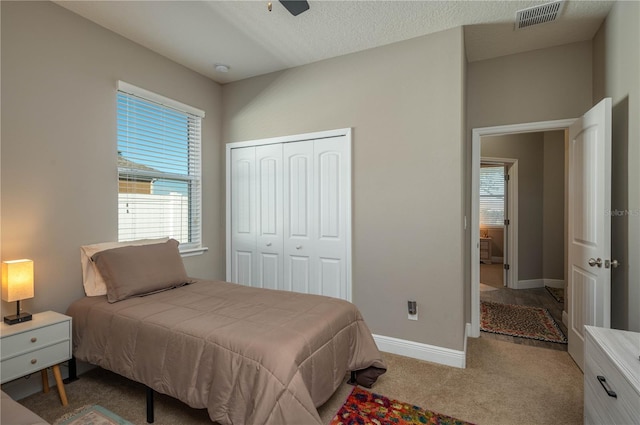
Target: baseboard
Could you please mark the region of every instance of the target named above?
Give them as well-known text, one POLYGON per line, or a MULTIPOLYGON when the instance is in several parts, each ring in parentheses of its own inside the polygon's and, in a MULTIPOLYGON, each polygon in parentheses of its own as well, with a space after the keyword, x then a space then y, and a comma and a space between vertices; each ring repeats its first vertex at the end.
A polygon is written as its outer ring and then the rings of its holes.
POLYGON ((378 347, 381 351, 417 359, 459 368, 465 368, 466 364, 466 357, 465 352, 437 346, 385 336, 377 335, 373 335, 375 341, 378 347))
POLYGON ((544 279, 544 286, 546 286, 554 288, 565 288, 565 281, 560 279, 544 279))
POLYGON ((555 288, 565 288, 565 281, 557 279, 549 279, 543 278, 541 279, 537 279, 523 280, 517 281, 513 287, 513 289, 524 289, 541 288, 547 286, 555 288))
POLYGON ((544 279, 532 279, 530 280, 522 280, 516 281, 513 287, 513 289, 525 289, 540 288, 544 287, 544 279))

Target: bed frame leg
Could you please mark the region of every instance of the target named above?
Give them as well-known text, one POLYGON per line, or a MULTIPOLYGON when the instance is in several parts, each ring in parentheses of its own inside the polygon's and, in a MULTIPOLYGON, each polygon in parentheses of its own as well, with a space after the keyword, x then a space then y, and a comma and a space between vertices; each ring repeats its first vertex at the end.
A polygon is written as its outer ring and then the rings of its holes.
POLYGON ((154 421, 154 399, 153 401, 154 394, 153 389, 149 388, 151 387, 146 387, 146 407, 147 419, 147 423, 153 423, 154 421))
POLYGON ((353 385, 357 385, 356 378, 356 373, 355 371, 351 371, 350 374, 350 378, 347 382, 348 384, 353 385))
POLYGON ((68 378, 63 381, 66 384, 73 382, 77 380, 78 380, 77 373, 77 364, 76 359, 73 355, 70 360, 68 362, 68 370, 69 374, 68 378))

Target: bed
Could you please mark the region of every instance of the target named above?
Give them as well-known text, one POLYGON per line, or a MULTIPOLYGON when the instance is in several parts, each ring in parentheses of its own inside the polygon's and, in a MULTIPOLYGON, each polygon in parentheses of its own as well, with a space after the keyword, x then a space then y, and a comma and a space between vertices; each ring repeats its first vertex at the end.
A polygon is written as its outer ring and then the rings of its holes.
MULTIPOLYGON (((357 371, 355 378, 368 387, 387 368, 357 307, 347 301, 321 296, 248 287, 231 283, 187 278, 169 279, 172 284, 149 285, 159 277, 148 278, 138 269, 161 260, 161 277, 174 267, 163 255, 149 255, 147 247, 128 247, 107 250, 93 256, 107 282, 107 294, 82 298, 71 304, 67 312, 73 319, 73 351, 75 358, 99 366, 146 385, 150 389, 176 398, 195 408, 207 408, 211 419, 222 424, 321 424, 316 408, 328 400, 350 371, 357 371), (124 276, 130 281, 114 293, 109 287, 115 277, 116 281, 124 276), (130 293, 144 280, 142 293, 130 293), (140 252, 144 252, 150 260, 140 261, 140 252), (107 261, 115 252, 117 261, 107 261), (115 301, 123 292, 127 295, 115 301)), ((147 246, 168 246, 169 242, 147 246)), ((177 251, 177 243, 171 243, 171 249, 177 251)))

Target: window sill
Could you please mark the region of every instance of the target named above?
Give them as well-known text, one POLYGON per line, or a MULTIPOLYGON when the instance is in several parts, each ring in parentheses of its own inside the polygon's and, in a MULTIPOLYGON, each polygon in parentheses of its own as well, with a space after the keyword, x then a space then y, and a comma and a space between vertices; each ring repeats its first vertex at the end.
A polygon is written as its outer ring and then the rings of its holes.
POLYGON ((181 248, 180 253, 182 257, 188 257, 192 256, 201 255, 205 252, 208 251, 208 247, 200 247, 198 248, 194 248, 182 249, 181 248))

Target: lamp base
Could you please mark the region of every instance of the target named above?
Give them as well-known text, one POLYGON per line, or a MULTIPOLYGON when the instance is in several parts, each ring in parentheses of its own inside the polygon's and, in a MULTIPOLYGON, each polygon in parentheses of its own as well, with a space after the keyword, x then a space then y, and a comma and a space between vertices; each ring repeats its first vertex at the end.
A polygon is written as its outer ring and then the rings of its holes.
POLYGON ((8 325, 12 325, 32 320, 32 314, 31 314, 27 312, 23 312, 18 314, 4 317, 4 322, 8 324, 8 325))

